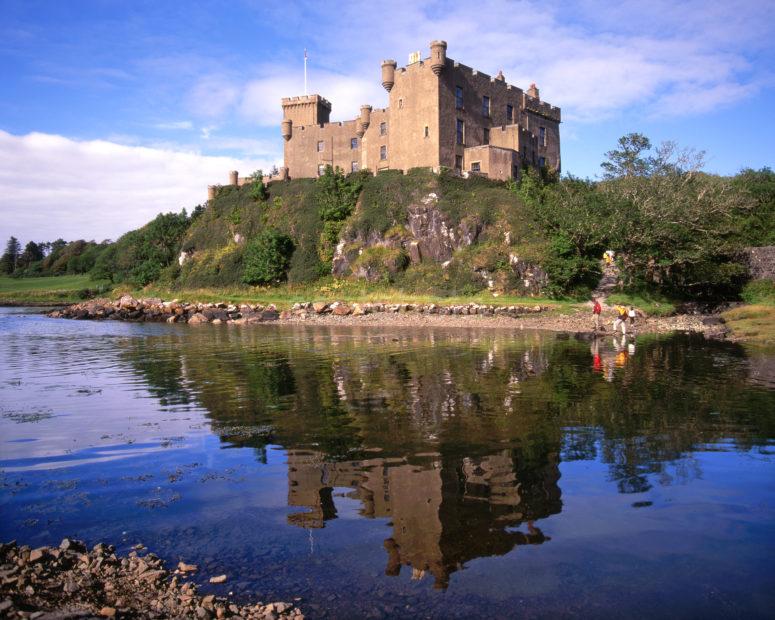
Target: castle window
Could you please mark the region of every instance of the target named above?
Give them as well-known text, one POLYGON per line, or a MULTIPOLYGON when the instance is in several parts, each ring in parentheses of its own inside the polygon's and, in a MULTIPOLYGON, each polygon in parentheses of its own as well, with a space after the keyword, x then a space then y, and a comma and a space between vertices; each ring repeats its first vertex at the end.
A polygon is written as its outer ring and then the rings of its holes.
POLYGON ((455 157, 455 166, 456 170, 461 171, 462 171, 463 165, 463 157, 459 155, 455 157))
POLYGON ((488 96, 483 96, 482 103, 482 115, 486 117, 490 117, 490 97, 488 96))
POLYGON ((490 143, 490 129, 488 128, 484 128, 483 131, 483 144, 487 145, 488 144, 490 143))
POLYGON ((387 123, 385 122, 381 122, 380 125, 380 134, 381 136, 385 136, 387 133, 387 123))
POLYGON ((318 176, 323 176, 325 173, 325 164, 319 164, 318 167, 318 176))
POLYGON ((546 131, 545 127, 540 127, 539 130, 539 144, 543 146, 546 146, 546 131))
POLYGON ((354 161, 352 162, 351 163, 351 171, 353 172, 357 172, 359 168, 358 162, 354 161))
POLYGON ((456 105, 456 109, 463 109, 463 91, 462 87, 456 86, 455 91, 456 105))
POLYGON ((480 162, 472 162, 471 165, 471 171, 474 172, 480 172, 480 162))
POLYGON ((506 109, 506 113, 508 124, 513 123, 513 115, 514 110, 512 105, 511 104, 507 104, 506 109))
POLYGON ((324 150, 324 141, 318 141, 317 144, 317 151, 319 152, 323 152, 324 150))
POLYGON ((403 108, 403 100, 401 97, 398 102, 398 106, 400 110, 401 109, 403 108))
POLYGON ((465 136, 465 125, 463 120, 457 118, 456 125, 456 140, 457 144, 463 145, 465 136))
POLYGON ((539 157, 539 167, 541 168, 545 167, 546 163, 546 161, 545 157, 539 157))
POLYGON ((351 138, 351 149, 357 149, 358 147, 358 139, 356 138, 351 138))
POLYGON ((429 127, 426 125, 424 128, 424 137, 427 138, 429 137, 429 127))
POLYGON ((386 160, 387 158, 387 147, 386 145, 382 145, 381 147, 380 145, 380 160, 386 160))

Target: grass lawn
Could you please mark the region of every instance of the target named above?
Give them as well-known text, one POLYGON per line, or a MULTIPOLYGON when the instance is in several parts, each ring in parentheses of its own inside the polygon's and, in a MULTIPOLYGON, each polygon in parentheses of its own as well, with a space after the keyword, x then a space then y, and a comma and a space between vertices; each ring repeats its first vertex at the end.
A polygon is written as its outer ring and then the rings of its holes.
POLYGON ((109 289, 108 283, 103 281, 94 281, 87 275, 67 275, 67 276, 20 278, 0 277, 0 303, 57 303, 76 302, 86 297, 85 290, 106 293, 109 289))
POLYGON ((733 335, 751 343, 769 345, 775 345, 775 305, 765 305, 746 305, 727 311, 722 315, 726 321, 727 326, 732 330, 733 335))

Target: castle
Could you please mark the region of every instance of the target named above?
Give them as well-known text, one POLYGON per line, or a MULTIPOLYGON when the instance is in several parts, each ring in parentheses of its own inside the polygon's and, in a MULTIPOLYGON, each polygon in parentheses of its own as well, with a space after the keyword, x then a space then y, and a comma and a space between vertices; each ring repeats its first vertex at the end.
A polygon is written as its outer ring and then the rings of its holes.
MULTIPOLYGON (((448 58, 446 41, 433 41, 430 45, 430 57, 422 60, 419 52, 411 54, 407 66, 399 68, 395 60, 384 60, 381 67, 382 84, 389 94, 389 106, 382 109, 363 104, 358 119, 330 123, 331 103, 319 94, 282 98, 283 117, 280 128, 284 141, 284 165, 277 174, 264 179, 312 178, 321 175, 328 165, 349 172, 366 169, 376 173, 390 169, 406 171, 412 168, 451 169, 461 174, 477 174, 499 180, 515 179, 523 166, 544 167, 560 172, 560 109, 540 100, 538 88, 533 84, 525 91, 507 83, 502 73, 492 77, 448 58)), ((232 170, 229 181, 232 186, 250 182, 232 170)), ((211 186, 210 197, 215 195, 211 186)))

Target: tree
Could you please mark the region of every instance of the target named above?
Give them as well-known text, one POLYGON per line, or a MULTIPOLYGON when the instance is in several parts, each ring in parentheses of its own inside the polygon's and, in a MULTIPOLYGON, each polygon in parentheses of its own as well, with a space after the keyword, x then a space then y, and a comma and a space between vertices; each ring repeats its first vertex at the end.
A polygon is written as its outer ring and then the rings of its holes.
POLYGON ((245 248, 243 281, 249 284, 262 284, 280 281, 285 279, 294 249, 294 244, 291 238, 273 229, 263 229, 245 248))
POLYGON ((648 152, 652 147, 650 140, 641 133, 631 133, 619 138, 618 143, 619 148, 607 152, 605 157, 609 160, 600 164, 604 171, 603 178, 612 179, 620 177, 644 176, 650 173, 654 165, 654 158, 642 156, 644 152, 648 152))
POLYGON ((252 181, 250 192, 251 198, 257 201, 264 201, 267 197, 267 189, 263 181, 263 171, 259 169, 250 174, 252 181))
POLYGON ((11 274, 16 269, 21 251, 21 247, 18 239, 13 236, 11 236, 7 243, 5 252, 0 259, 0 264, 2 267, 2 272, 6 274, 11 274))
POLYGON ((27 243, 23 252, 18 259, 18 266, 21 268, 26 268, 34 262, 41 261, 44 257, 43 251, 37 243, 31 241, 27 243))
POLYGON ((327 165, 323 174, 317 180, 317 197, 318 211, 323 221, 340 221, 345 219, 353 212, 362 187, 360 175, 345 176, 341 169, 327 165))

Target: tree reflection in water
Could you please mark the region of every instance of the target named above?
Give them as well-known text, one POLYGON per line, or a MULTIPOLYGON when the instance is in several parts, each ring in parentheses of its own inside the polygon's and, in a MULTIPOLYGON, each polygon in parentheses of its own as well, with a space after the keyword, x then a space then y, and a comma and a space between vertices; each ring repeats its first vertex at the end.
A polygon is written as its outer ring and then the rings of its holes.
POLYGON ((213 430, 228 447, 253 447, 263 463, 268 445, 278 445, 287 451, 288 505, 300 509, 287 516, 290 525, 318 529, 337 516, 335 489, 345 488, 348 497, 358 501, 363 518, 388 518, 391 530, 384 540, 387 574, 396 575, 407 565, 416 579, 430 572, 437 588, 445 588, 452 573, 474 558, 505 554, 520 545, 539 545, 550 539, 541 532, 540 521, 561 511, 560 462, 598 459, 607 465, 610 479, 620 493, 641 494, 654 486, 702 475, 691 453, 705 444, 722 440, 741 451, 773 435, 773 393, 751 388, 745 350, 732 345, 708 343, 696 348, 684 337, 639 338, 637 350, 613 339, 589 342, 537 333, 499 335, 493 333, 263 326, 259 329, 190 330, 126 343, 123 354, 161 400, 197 404, 208 410, 213 430))

